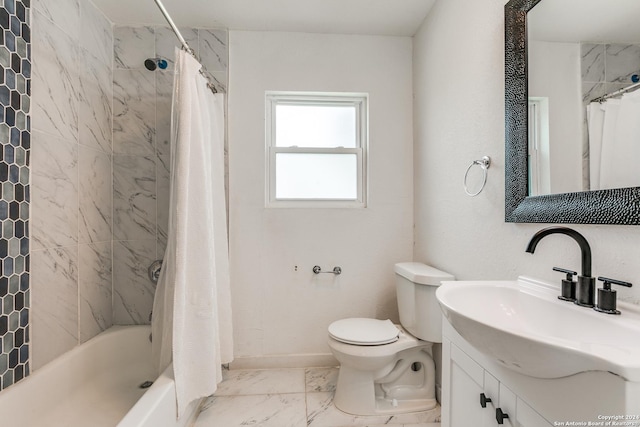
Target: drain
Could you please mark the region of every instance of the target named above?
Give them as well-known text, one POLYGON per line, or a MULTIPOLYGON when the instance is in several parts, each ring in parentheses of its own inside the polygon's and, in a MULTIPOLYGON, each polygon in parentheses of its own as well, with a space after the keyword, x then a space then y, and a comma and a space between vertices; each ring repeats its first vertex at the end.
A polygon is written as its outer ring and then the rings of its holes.
POLYGON ((417 372, 421 370, 422 366, 423 365, 419 362, 413 362, 411 366, 412 371, 417 372))
POLYGON ((139 388, 144 389, 149 388, 153 383, 153 381, 146 381, 139 385, 139 388))

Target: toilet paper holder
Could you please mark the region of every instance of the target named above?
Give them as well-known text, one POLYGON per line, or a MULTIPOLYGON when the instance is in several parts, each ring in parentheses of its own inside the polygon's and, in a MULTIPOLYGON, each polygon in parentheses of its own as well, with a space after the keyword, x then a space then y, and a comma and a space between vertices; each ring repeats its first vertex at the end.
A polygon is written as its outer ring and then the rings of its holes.
POLYGON ((314 266, 312 270, 314 274, 319 274, 328 273, 332 274, 339 275, 343 272, 342 271, 341 267, 337 266, 332 269, 334 270, 328 271, 322 271, 322 269, 320 266, 316 265, 317 266, 314 266))

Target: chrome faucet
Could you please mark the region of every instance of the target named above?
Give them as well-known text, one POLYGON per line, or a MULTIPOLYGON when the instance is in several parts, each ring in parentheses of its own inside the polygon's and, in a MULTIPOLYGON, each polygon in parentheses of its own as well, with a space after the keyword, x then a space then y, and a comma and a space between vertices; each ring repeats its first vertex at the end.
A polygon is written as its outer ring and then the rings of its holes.
POLYGON ((581 251, 581 275, 578 276, 576 291, 576 299, 575 304, 587 307, 594 307, 595 303, 595 280, 591 275, 591 266, 592 262, 591 250, 588 242, 581 234, 574 230, 566 227, 550 227, 539 231, 532 237, 526 248, 526 252, 533 254, 537 245, 541 239, 551 234, 564 234, 574 239, 580 247, 581 251))

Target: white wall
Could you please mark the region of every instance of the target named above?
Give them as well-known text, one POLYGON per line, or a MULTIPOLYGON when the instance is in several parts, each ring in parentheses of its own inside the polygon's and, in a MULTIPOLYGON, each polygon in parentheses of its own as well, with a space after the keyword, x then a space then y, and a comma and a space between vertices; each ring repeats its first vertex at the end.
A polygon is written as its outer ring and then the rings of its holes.
POLYGON ((549 107, 549 140, 551 194, 582 191, 583 141, 583 105, 581 97, 582 85, 580 63, 581 59, 579 43, 561 43, 530 41, 528 46, 529 68, 529 97, 548 97, 549 107))
POLYGON ((345 317, 365 316, 397 319, 393 270, 394 263, 411 259, 413 235, 412 108, 412 43, 410 38, 230 31, 229 129, 230 211, 230 249, 236 366, 265 366, 269 355, 283 365, 319 363, 309 355, 328 355, 327 327, 332 321, 345 317), (264 182, 265 170, 264 107, 266 90, 300 91, 369 92, 370 139, 368 208, 364 209, 299 209, 265 208, 264 182), (314 276, 310 269, 316 264, 327 270, 340 265, 344 273, 337 277, 327 274, 314 276))
MULTIPOLYGON (((554 265, 580 270, 578 245, 568 237, 557 235, 547 237, 538 246, 534 256, 523 251, 530 238, 544 224, 511 224, 504 221, 504 0, 439 0, 414 39, 415 141, 414 151, 415 191, 415 260, 428 262, 456 275, 458 279, 512 279, 522 274, 559 282, 562 276, 550 271, 554 265), (469 162, 488 154, 493 160, 486 189, 473 199, 465 195, 461 185, 464 172, 469 162)), ((635 283, 634 289, 618 289, 619 294, 640 302, 640 267, 637 261, 640 256, 640 228, 632 226, 602 226, 572 225, 590 241, 593 254, 593 271, 595 275, 610 276, 635 283)))

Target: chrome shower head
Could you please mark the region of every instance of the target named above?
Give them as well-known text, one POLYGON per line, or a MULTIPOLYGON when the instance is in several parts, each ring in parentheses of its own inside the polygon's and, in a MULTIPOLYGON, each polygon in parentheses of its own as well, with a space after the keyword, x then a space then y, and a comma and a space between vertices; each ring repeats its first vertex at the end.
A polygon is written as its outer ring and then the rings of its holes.
POLYGON ((158 68, 165 70, 168 66, 168 62, 164 59, 159 57, 156 58, 150 58, 145 60, 144 63, 145 67, 150 71, 154 71, 158 68))

